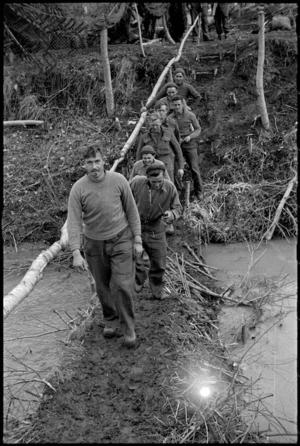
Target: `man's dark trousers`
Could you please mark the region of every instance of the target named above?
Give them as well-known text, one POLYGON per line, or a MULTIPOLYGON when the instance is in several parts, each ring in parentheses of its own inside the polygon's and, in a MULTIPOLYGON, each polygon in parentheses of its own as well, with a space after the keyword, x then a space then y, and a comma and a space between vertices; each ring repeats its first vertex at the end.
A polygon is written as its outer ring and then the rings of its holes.
POLYGON ((133 244, 132 230, 128 227, 111 239, 104 241, 99 241, 90 239, 85 236, 83 247, 88 265, 95 280, 97 294, 102 306, 104 320, 112 320, 119 318, 122 331, 125 334, 131 335, 135 328, 135 323, 133 307, 134 277, 133 244))
POLYGON ((199 162, 197 148, 197 142, 193 139, 188 142, 183 142, 181 145, 183 155, 191 171, 192 178, 194 185, 194 191, 196 194, 201 193, 203 189, 203 185, 199 167, 199 162))
MULTIPOLYGON (((143 246, 150 259, 149 280, 150 287, 152 294, 152 296, 159 299, 163 293, 163 278, 166 268, 167 248, 167 244, 164 225, 160 218, 156 221, 147 223, 141 221, 143 246)), ((136 262, 136 283, 141 285, 145 282, 147 275, 144 264, 142 259, 138 259, 136 262)))

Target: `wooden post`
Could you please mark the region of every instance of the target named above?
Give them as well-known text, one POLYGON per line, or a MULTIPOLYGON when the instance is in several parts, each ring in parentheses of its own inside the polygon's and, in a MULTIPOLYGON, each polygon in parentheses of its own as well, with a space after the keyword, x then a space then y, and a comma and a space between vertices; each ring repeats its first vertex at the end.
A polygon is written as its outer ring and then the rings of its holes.
POLYGON ((140 23, 140 19, 136 3, 134 3, 134 5, 136 13, 138 25, 139 39, 141 49, 143 57, 146 57, 144 50, 142 38, 141 28, 140 23))
POLYGON ((258 43, 259 41, 258 54, 257 72, 256 79, 256 89, 258 96, 258 105, 260 112, 262 124, 265 129, 268 130, 270 129, 270 125, 265 100, 263 85, 263 72, 265 53, 265 35, 264 37, 265 30, 264 17, 265 17, 263 9, 259 13, 259 32, 258 43))
POLYGON ((163 27, 167 41, 171 44, 175 44, 175 42, 172 38, 169 32, 169 30, 167 26, 166 15, 165 13, 162 18, 162 21, 163 27))
POLYGON ((108 54, 108 42, 107 29, 105 26, 100 32, 100 40, 101 54, 103 65, 103 71, 105 84, 106 106, 108 117, 112 117, 114 113, 114 99, 112 87, 111 77, 110 64, 108 54))

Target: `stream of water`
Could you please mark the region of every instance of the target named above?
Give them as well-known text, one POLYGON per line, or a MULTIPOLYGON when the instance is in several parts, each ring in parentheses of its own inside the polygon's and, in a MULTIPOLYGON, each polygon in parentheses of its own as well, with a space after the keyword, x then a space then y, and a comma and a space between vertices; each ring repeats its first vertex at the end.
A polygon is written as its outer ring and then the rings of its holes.
MULTIPOLYGON (((247 272, 252 261, 262 256, 249 273, 249 279, 263 285, 267 280, 269 284, 281 284, 279 290, 274 290, 274 303, 265 305, 262 317, 263 321, 256 338, 260 338, 258 342, 252 342, 248 357, 245 358, 243 370, 244 374, 254 381, 260 377, 256 390, 259 395, 274 395, 264 400, 265 407, 261 407, 262 412, 270 411, 271 416, 267 417, 263 416, 258 417, 260 431, 266 430, 271 442, 297 443, 297 282, 296 239, 272 241, 262 244, 253 253, 253 248, 244 243, 226 245, 212 244, 203 249, 203 255, 207 264, 218 268, 217 277, 228 285, 240 283, 247 272), (273 417, 277 418, 278 422, 274 422, 273 417), (288 436, 286 432, 293 434, 288 436)), ((249 348, 249 341, 243 349, 249 348)), ((261 293, 266 292, 262 288, 261 293)))

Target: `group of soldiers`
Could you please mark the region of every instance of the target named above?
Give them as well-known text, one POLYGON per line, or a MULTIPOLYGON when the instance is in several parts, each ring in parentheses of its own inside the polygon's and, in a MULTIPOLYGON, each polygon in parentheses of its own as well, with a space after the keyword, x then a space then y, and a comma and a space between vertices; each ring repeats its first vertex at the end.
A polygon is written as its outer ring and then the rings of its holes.
MULTIPOLYGON (((223 33, 226 40, 229 32, 228 22, 229 16, 229 3, 212 3, 210 10, 211 14, 214 18, 215 27, 219 40, 222 40, 222 35, 223 33)), ((190 11, 192 21, 194 21, 201 12, 201 27, 203 35, 203 41, 211 41, 212 39, 209 33, 209 22, 208 18, 209 14, 209 3, 188 3, 190 11)), ((194 27, 193 34, 195 37, 198 33, 194 27)))
POLYGON ((117 336, 119 327, 124 337, 124 344, 130 348, 135 346, 137 341, 135 329, 134 298, 144 287, 148 275, 151 298, 159 301, 171 297, 169 292, 164 285, 167 257, 167 235, 175 232, 172 223, 182 215, 180 197, 183 187, 184 163, 186 162, 191 172, 195 200, 202 199, 203 186, 200 174, 196 138, 201 134, 201 126, 194 112, 201 98, 200 93, 185 80, 185 71, 178 67, 174 72, 174 82, 166 83, 151 102, 141 109, 142 113, 154 106, 154 110, 150 114, 146 131, 140 134, 137 146, 136 159, 128 180, 122 174, 105 170, 102 149, 98 143, 88 145, 83 156, 86 174, 73 185, 69 196, 67 226, 70 247, 73 255, 73 264, 76 271, 90 270, 95 281, 97 294, 102 308, 104 323, 103 335, 107 338, 117 336), (145 266, 145 256, 150 263, 149 271, 145 266))

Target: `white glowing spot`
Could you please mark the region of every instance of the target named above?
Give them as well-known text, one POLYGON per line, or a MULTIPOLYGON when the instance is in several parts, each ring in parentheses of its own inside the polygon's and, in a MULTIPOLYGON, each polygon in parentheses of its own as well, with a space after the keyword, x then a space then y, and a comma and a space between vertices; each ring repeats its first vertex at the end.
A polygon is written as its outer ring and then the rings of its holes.
POLYGON ((200 390, 200 395, 203 397, 208 397, 211 393, 210 389, 208 388, 210 387, 202 387, 200 390))

